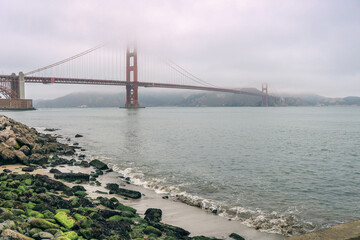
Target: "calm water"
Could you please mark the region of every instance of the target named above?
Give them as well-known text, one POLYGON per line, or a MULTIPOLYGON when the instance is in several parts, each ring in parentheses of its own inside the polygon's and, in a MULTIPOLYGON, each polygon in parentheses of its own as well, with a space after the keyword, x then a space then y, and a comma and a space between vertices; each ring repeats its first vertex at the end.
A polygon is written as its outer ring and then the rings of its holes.
POLYGON ((84 138, 75 139, 85 148, 87 156, 98 157, 116 165, 116 169, 133 178, 135 182, 174 195, 178 194, 183 201, 213 210, 217 209, 221 215, 242 221, 249 225, 268 231, 283 233, 290 231, 297 233, 313 230, 342 222, 360 218, 360 107, 288 108, 150 108, 135 110, 129 110, 113 108, 93 109, 44 109, 26 112, 4 112, 4 114, 30 126, 40 128, 53 127, 62 129, 56 133, 72 137, 77 133, 83 134, 84 138))

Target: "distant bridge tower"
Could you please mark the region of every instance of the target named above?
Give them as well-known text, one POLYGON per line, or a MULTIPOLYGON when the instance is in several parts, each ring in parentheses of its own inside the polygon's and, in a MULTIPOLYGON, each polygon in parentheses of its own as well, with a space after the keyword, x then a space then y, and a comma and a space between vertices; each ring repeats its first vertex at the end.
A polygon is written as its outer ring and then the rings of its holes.
POLYGON ((262 106, 268 107, 268 85, 267 83, 263 83, 262 86, 262 106))
POLYGON ((131 49, 127 47, 126 60, 126 83, 127 81, 126 88, 126 102, 125 107, 128 108, 137 108, 139 107, 138 94, 138 86, 131 83, 138 82, 138 78, 137 57, 137 52, 135 48, 135 47, 131 49))

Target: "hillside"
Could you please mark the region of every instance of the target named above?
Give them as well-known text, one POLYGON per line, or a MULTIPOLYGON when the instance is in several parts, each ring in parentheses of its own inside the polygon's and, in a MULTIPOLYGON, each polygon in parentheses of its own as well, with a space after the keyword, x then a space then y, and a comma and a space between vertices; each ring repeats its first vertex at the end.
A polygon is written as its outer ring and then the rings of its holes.
MULTIPOLYGON (((235 106, 253 106, 251 107, 261 106, 261 97, 226 93, 208 92, 203 92, 199 93, 161 93, 151 94, 147 93, 141 94, 139 99, 141 106, 149 107, 154 106, 209 106, 213 107, 224 106, 230 107, 235 106)), ((104 93, 75 93, 51 100, 35 100, 33 105, 37 108, 50 108, 73 107, 78 107, 86 105, 88 107, 115 107, 124 106, 125 102, 124 94, 104 93)), ((355 105, 360 106, 360 97, 332 98, 328 98, 316 95, 297 95, 293 96, 289 95, 285 95, 281 98, 269 98, 269 106, 336 106, 355 105)), ((255 89, 245 89, 248 91, 258 91, 255 89)))

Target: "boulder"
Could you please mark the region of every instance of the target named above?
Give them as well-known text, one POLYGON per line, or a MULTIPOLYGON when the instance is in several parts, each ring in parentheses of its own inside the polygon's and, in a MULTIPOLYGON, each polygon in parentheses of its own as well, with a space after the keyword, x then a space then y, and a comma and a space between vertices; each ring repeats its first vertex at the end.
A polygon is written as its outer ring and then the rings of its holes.
POLYGON ((20 233, 10 229, 7 229, 2 232, 1 236, 6 239, 21 240, 33 240, 35 239, 26 236, 20 233))
POLYGON ((30 149, 33 148, 34 144, 34 142, 35 141, 30 141, 33 140, 32 136, 30 134, 31 138, 32 139, 30 140, 29 140, 30 138, 24 137, 25 136, 17 137, 16 139, 20 146, 28 146, 30 149))
POLYGON ((78 229, 80 225, 79 224, 74 218, 64 211, 59 211, 54 217, 55 220, 61 225, 67 229, 78 229))
POLYGON ((29 155, 31 154, 31 150, 29 146, 25 145, 23 145, 19 150, 24 153, 24 154, 28 156, 29 155))
POLYGON ((69 187, 68 187, 63 183, 62 182, 50 179, 48 176, 44 175, 37 174, 35 177, 36 177, 36 179, 40 181, 46 188, 50 190, 52 189, 58 191, 65 191, 69 190, 69 187))
POLYGON ((84 136, 80 134, 76 134, 75 137, 75 138, 79 138, 84 136))
POLYGON ((37 168, 33 167, 29 166, 30 167, 26 167, 22 168, 22 171, 27 172, 32 172, 37 168))
POLYGON ((101 161, 97 159, 93 160, 90 163, 90 165, 100 170, 105 170, 110 168, 106 165, 108 164, 106 164, 101 161))
POLYGON ((144 219, 148 221, 159 222, 161 221, 162 215, 162 211, 163 210, 154 208, 150 208, 146 210, 144 219))
POLYGON ((89 174, 79 173, 57 173, 53 176, 57 179, 61 179, 73 182, 74 181, 80 180, 81 182, 84 181, 88 182, 90 178, 90 176, 89 174))
POLYGON ((0 164, 2 165, 9 164, 13 164, 17 162, 17 158, 13 151, 7 148, 3 150, 2 150, 0 154, 0 164))
POLYGON ((89 162, 85 161, 81 161, 80 166, 88 168, 89 166, 90 168, 90 166, 89 162))
POLYGON ((243 237, 235 233, 231 233, 229 236, 229 237, 234 239, 237 240, 245 240, 243 237))
POLYGON ((52 170, 51 168, 49 172, 54 174, 57 173, 61 173, 61 171, 55 168, 52 168, 52 170))
POLYGON ((25 153, 20 150, 15 150, 13 151, 16 156, 18 160, 18 162, 19 162, 26 165, 27 163, 28 165, 28 158, 25 154, 25 153))
POLYGON ((35 228, 39 228, 44 230, 47 229, 56 229, 60 228, 59 225, 52 223, 44 219, 36 218, 29 218, 29 221, 28 221, 31 226, 35 228))
POLYGON ((29 163, 34 164, 40 165, 47 164, 48 162, 48 157, 45 155, 37 153, 33 153, 30 157, 29 159, 29 163))
POLYGON ((9 229, 7 228, 13 229, 17 226, 16 225, 14 221, 10 220, 7 220, 1 223, 0 224, 0 232, 4 230, 5 229, 9 229))
POLYGON ((9 137, 6 141, 5 143, 9 146, 15 148, 15 149, 19 149, 20 147, 20 146, 16 140, 15 137, 9 137))
POLYGON ((131 198, 136 199, 142 198, 141 197, 141 193, 137 191, 125 189, 123 188, 119 188, 119 186, 118 184, 110 183, 108 184, 107 184, 106 188, 110 190, 110 193, 115 193, 122 196, 131 198))
POLYGON ((54 239, 54 237, 51 233, 45 232, 41 232, 34 234, 32 237, 38 240, 47 239, 54 239))

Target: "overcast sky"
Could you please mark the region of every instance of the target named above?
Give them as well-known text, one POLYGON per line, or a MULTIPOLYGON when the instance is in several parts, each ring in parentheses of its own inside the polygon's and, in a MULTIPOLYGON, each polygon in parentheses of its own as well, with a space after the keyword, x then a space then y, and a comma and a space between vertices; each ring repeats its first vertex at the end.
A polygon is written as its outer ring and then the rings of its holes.
MULTIPOLYGON (((260 87, 262 82, 268 82, 271 92, 314 93, 331 97, 342 97, 352 95, 360 96, 360 0, 322 0, 244 0, 234 1, 220 0, 158 1, 84 0, 80 1, 74 0, 0 0, 1 13, 0 18, 0 73, 8 74, 12 72, 27 71, 58 61, 108 40, 118 39, 124 42, 136 39, 137 44, 145 46, 169 58, 202 79, 219 86, 230 87, 260 87)), ((26 84, 26 98, 53 98, 73 92, 88 90, 105 91, 120 91, 121 87, 103 87, 26 84)))

